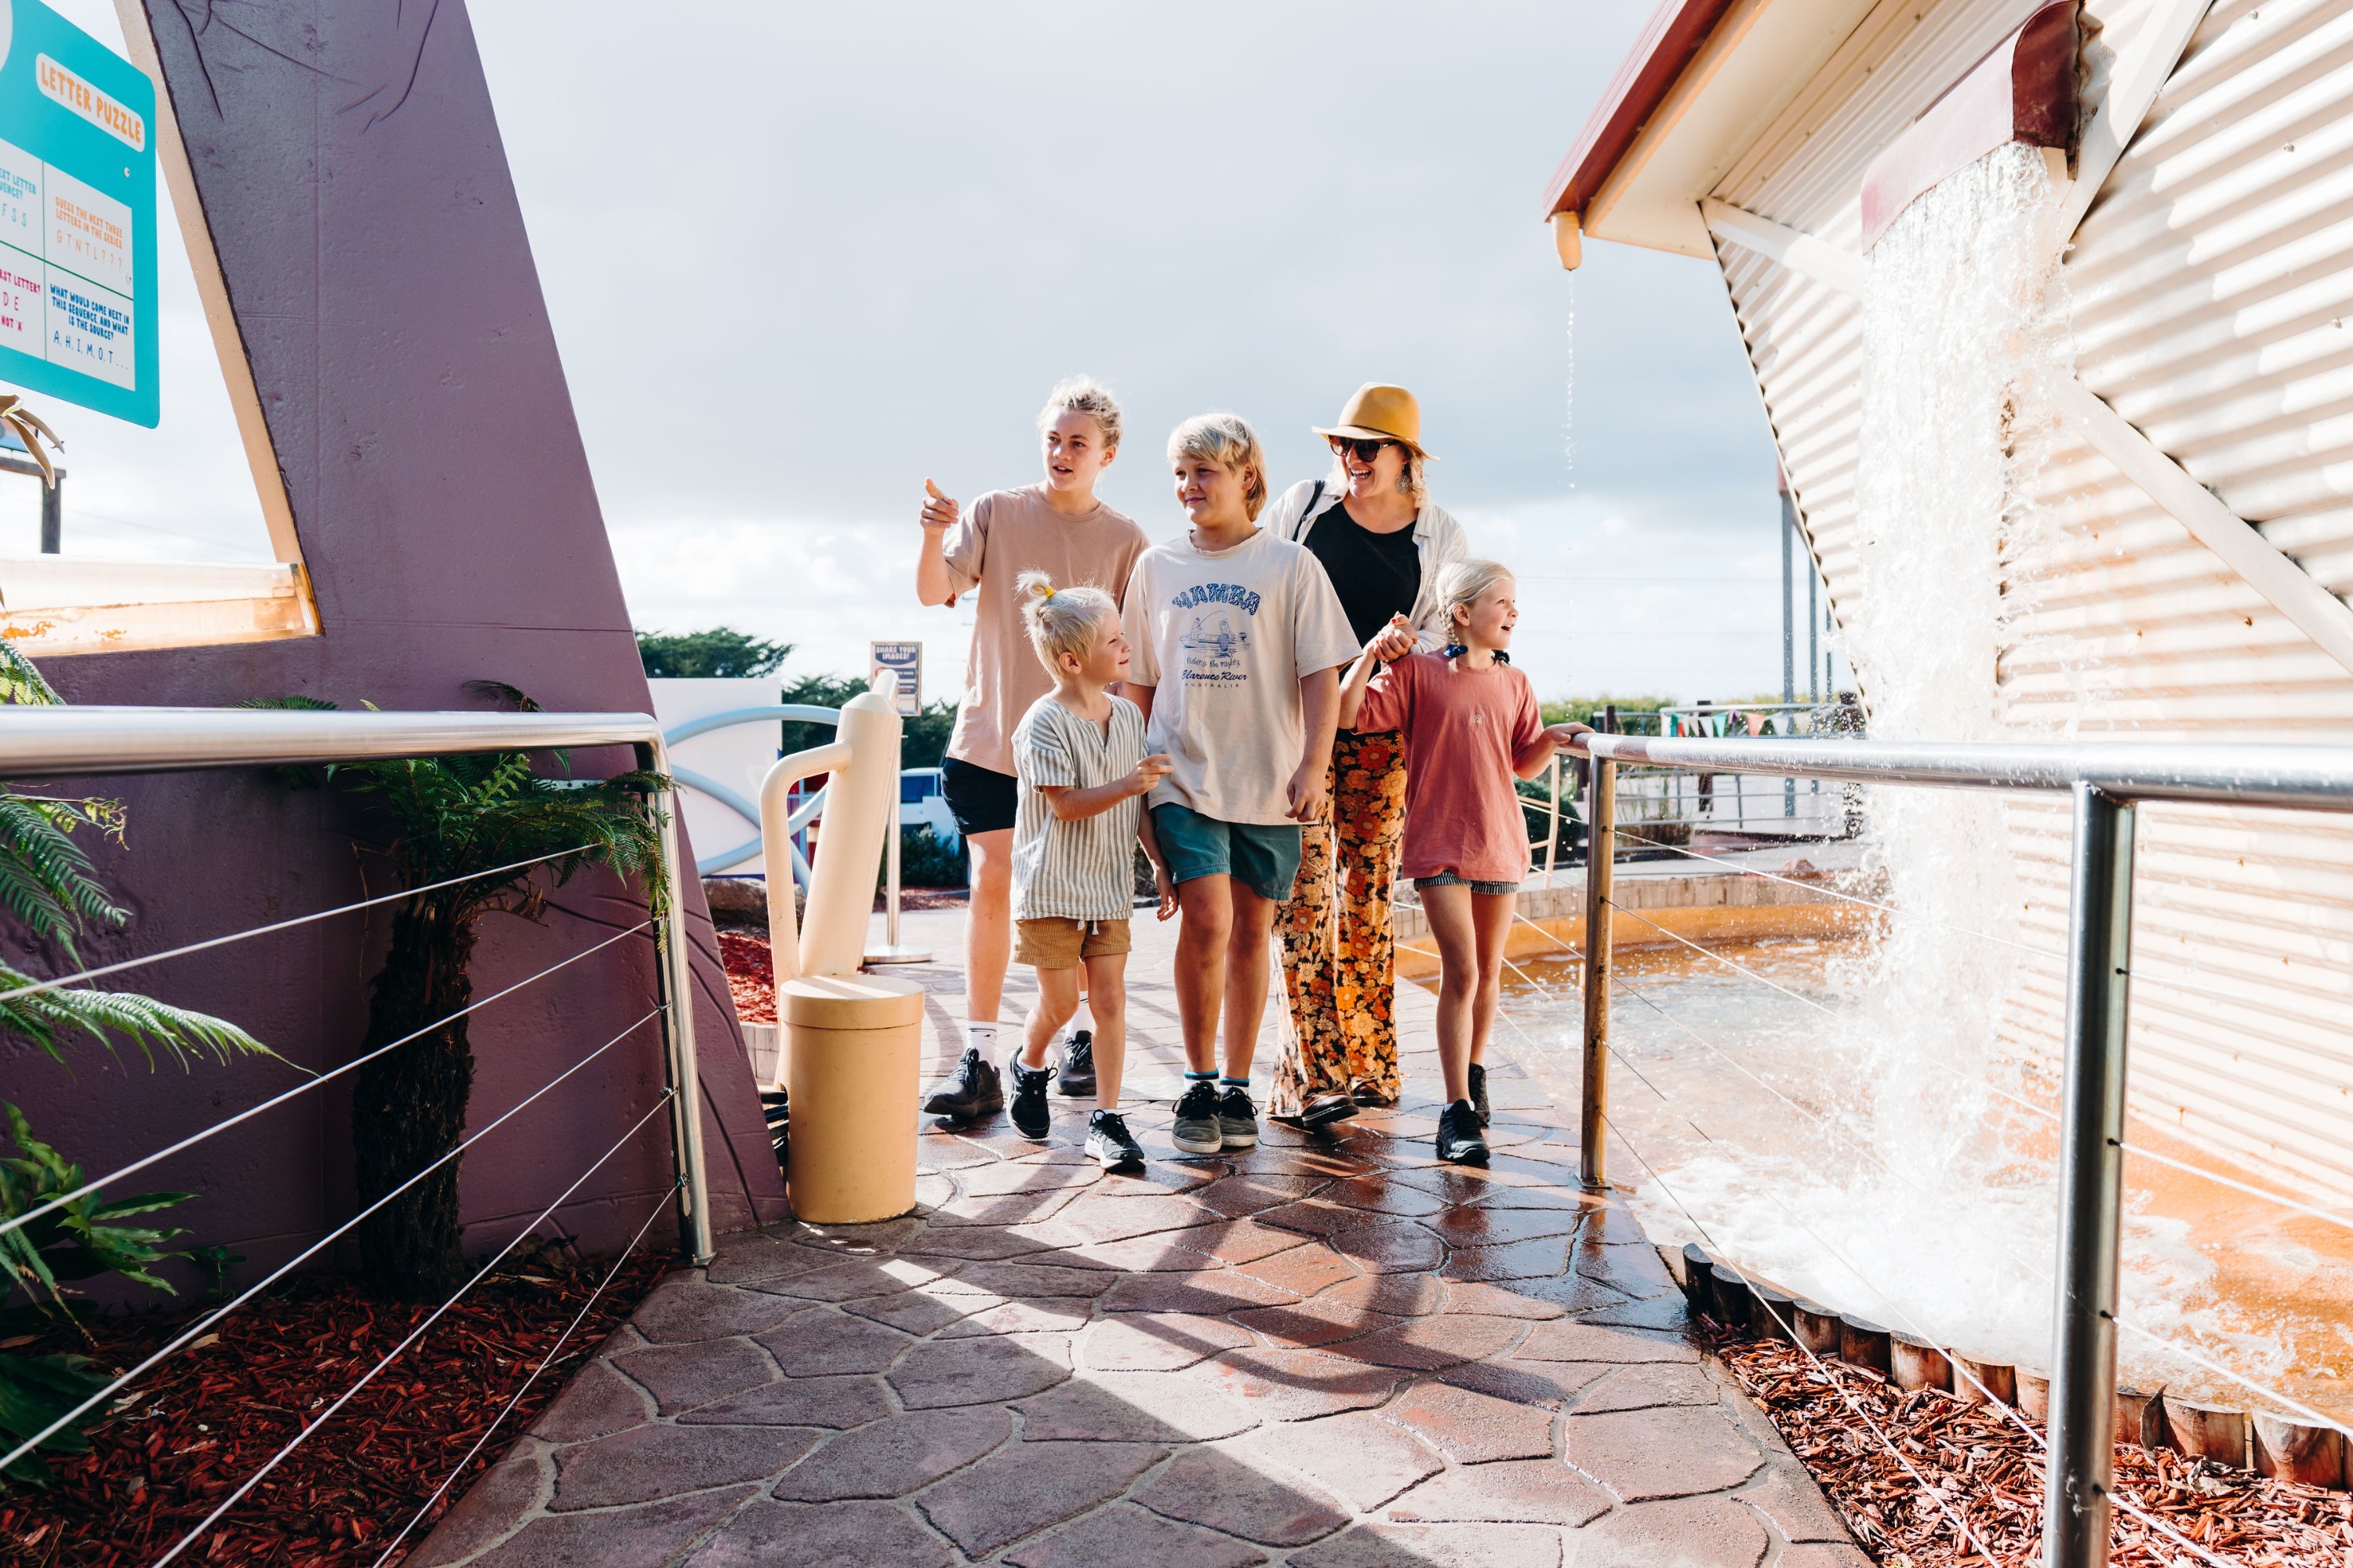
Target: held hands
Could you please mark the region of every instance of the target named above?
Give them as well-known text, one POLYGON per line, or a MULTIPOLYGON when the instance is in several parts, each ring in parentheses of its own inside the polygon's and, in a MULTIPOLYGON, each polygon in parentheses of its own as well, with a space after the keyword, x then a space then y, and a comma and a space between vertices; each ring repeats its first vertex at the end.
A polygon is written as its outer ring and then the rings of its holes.
POLYGON ((1286 813, 1292 820, 1309 825, 1323 820, 1327 801, 1325 784, 1326 768, 1323 766, 1311 767, 1304 760, 1291 778, 1287 789, 1288 809, 1286 813))
POLYGON ((1172 770, 1172 762, 1168 754, 1155 754, 1141 758, 1131 774, 1122 782, 1127 795, 1134 796, 1146 793, 1172 770))
POLYGON ((920 518, 921 524, 925 528, 944 530, 954 525, 959 520, 959 503, 943 493, 933 481, 927 478, 924 482, 927 497, 923 506, 920 518))
POLYGON ((1376 660, 1387 664, 1401 659, 1414 652, 1418 646, 1417 637, 1404 614, 1396 614, 1374 638, 1368 650, 1376 660))

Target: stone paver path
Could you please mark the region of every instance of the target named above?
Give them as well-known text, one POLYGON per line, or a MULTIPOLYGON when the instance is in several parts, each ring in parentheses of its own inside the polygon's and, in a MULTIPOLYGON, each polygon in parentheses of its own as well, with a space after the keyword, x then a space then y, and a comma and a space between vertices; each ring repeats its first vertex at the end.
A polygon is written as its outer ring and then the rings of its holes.
MULTIPOLYGON (((1191 1160, 1170 1154, 1166 1100, 1135 1107, 1130 1122, 1155 1159, 1141 1175, 1104 1175, 1078 1152, 1088 1102, 1060 1099, 1050 1142, 1026 1141, 1005 1122, 923 1132, 920 1207, 913 1216, 862 1227, 783 1226, 728 1238, 712 1267, 670 1277, 438 1529, 412 1564, 768 1565, 1008 1563, 1025 1568, 1447 1565, 1451 1568, 1864 1568, 1859 1552, 1802 1467, 1687 1339, 1682 1301, 1656 1253, 1623 1206, 1577 1191, 1574 1120, 1506 1060, 1491 1061, 1496 1158, 1485 1172, 1437 1166, 1427 1096, 1313 1139, 1270 1124, 1259 1150, 1191 1160)), ((1132 972, 1136 1087, 1173 1094, 1176 1063, 1166 929, 1143 929, 1132 972)), ((1434 1086, 1427 993, 1406 984, 1399 998, 1413 1089, 1434 1086)), ((960 1045, 955 972, 935 965, 914 972, 933 990, 935 1055, 960 1045)), ((953 923, 916 917, 910 935, 953 953, 953 923)))

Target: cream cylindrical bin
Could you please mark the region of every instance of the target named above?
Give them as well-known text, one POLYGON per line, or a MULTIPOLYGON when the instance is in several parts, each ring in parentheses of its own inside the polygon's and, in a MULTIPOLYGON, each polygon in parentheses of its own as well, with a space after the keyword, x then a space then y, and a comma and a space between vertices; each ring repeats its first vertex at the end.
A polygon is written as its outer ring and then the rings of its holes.
POLYGON ((841 1224, 878 1221, 905 1213, 915 1205, 916 1156, 913 1107, 918 1095, 923 1001, 923 988, 901 979, 856 973, 804 977, 777 986, 778 1013, 787 1033, 786 1077, 793 1116, 786 1192, 794 1214, 805 1223, 841 1224))

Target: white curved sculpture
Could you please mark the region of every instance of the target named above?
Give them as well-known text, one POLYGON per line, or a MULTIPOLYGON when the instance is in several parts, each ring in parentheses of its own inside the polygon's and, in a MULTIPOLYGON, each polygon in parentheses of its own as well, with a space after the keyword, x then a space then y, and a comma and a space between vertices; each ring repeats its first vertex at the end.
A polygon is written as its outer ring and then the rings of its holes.
POLYGON ((772 966, 777 985, 805 976, 852 975, 861 965, 877 878, 898 788, 902 723, 895 709, 896 673, 885 671, 874 688, 843 705, 835 742, 780 758, 765 775, 759 793, 767 887, 792 888, 788 795, 794 784, 816 773, 832 773, 821 824, 821 842, 810 876, 806 935, 798 930, 792 896, 771 896, 768 902, 772 966))

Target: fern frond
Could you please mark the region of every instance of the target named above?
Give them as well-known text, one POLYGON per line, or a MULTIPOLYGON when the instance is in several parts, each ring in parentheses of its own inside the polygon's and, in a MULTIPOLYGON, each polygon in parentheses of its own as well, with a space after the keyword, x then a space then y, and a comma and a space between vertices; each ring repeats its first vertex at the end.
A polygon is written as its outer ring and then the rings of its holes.
POLYGON ((32 661, 12 643, 0 640, 0 702, 11 705, 65 705, 62 699, 49 684, 32 661))
MULTIPOLYGON (((13 1033, 34 1044, 57 1059, 64 1060, 59 1037, 84 1033, 113 1054, 115 1035, 130 1038, 153 1067, 159 1048, 185 1068, 196 1054, 206 1054, 224 1063, 241 1055, 277 1056, 275 1053, 236 1024, 209 1014, 181 1008, 138 994, 68 987, 0 1001, 0 1033, 13 1033)), ((0 964, 0 990, 35 984, 33 978, 0 964)))

